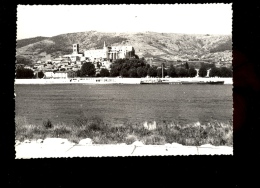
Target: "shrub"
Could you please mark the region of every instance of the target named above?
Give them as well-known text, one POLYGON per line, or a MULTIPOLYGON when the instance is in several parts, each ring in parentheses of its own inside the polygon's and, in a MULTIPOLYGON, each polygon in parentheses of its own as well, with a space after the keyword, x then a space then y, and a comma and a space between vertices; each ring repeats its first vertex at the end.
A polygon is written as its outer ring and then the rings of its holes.
POLYGON ((142 141, 145 143, 143 144, 150 145, 162 145, 166 143, 165 138, 163 136, 157 135, 150 135, 152 136, 147 136, 142 139, 142 141))
POLYGON ((100 76, 103 77, 109 77, 110 73, 109 72, 107 69, 102 68, 100 72, 100 76))
POLYGON ((73 121, 74 126, 77 127, 82 127, 86 125, 87 123, 87 118, 83 117, 79 117, 81 118, 77 118, 77 119, 73 121))
POLYGON ((137 136, 133 135, 128 135, 124 140, 127 145, 128 143, 128 145, 133 143, 134 142, 138 140, 137 136))
POLYGON ((38 71, 38 76, 39 78, 43 78, 44 76, 44 74, 41 70, 39 73, 38 71))
POLYGON ((82 117, 78 118, 73 122, 75 127, 80 127, 84 129, 86 131, 105 131, 107 127, 106 125, 102 119, 96 116, 90 118, 82 117))
POLYGON ((53 126, 50 120, 48 119, 47 121, 43 121, 43 126, 47 129, 54 127, 53 126))
POLYGON ((101 118, 95 117, 94 118, 90 118, 88 121, 87 126, 89 130, 98 131, 100 131, 105 130, 106 126, 101 118))

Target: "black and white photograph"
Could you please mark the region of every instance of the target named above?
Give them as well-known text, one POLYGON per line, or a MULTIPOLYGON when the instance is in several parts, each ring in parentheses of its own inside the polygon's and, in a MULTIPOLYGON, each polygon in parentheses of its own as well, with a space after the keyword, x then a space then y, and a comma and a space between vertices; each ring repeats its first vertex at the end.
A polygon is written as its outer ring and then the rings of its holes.
POLYGON ((14 90, 15 102, 15 143, 16 159, 45 158, 137 156, 178 156, 201 155, 233 155, 233 90, 232 45, 232 4, 214 3, 216 4, 205 4, 119 5, 17 5, 17 28, 14 90))

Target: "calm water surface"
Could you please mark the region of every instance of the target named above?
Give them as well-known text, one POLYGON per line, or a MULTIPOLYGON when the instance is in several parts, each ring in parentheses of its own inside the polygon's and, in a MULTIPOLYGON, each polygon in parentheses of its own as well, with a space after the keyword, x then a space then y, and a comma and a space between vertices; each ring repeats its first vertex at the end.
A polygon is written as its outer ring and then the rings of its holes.
POLYGON ((15 90, 16 96, 15 100, 16 116, 25 116, 30 124, 42 124, 43 120, 49 119, 54 123, 63 122, 68 124, 72 123, 75 119, 83 115, 87 117, 98 116, 107 121, 115 123, 129 122, 160 121, 170 121, 174 120, 182 123, 205 122, 215 119, 223 122, 232 120, 233 105, 232 92, 232 85, 82 85, 15 85, 15 90))

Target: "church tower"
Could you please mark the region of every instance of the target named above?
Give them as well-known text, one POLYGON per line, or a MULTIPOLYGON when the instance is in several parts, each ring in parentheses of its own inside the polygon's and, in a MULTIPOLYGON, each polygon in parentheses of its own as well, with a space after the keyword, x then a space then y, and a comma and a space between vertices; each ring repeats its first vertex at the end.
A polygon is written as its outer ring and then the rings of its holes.
POLYGON ((108 59, 108 50, 109 52, 108 47, 106 47, 106 44, 104 40, 103 53, 104 51, 104 58, 108 59))
POLYGON ((78 54, 79 52, 79 44, 73 44, 73 54, 78 54))

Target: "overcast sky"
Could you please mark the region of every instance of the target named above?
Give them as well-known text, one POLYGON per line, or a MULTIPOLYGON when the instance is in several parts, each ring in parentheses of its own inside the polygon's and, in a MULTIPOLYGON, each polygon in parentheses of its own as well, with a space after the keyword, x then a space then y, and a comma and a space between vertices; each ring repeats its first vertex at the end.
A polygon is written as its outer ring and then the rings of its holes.
POLYGON ((31 6, 23 5, 18 5, 17 12, 17 39, 29 38, 39 36, 44 36, 49 37, 65 33, 81 32, 93 30, 104 32, 142 32, 147 31, 171 33, 202 34, 232 34, 232 4, 185 4, 181 5, 175 4, 177 5, 77 5, 79 6, 67 5, 52 6, 42 5, 31 6))

